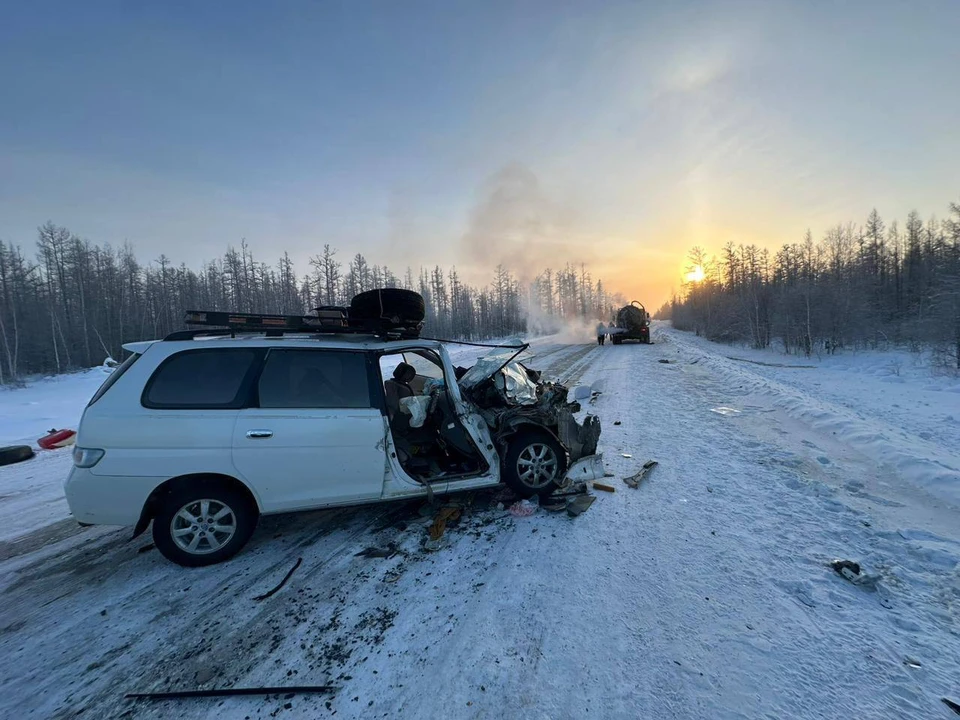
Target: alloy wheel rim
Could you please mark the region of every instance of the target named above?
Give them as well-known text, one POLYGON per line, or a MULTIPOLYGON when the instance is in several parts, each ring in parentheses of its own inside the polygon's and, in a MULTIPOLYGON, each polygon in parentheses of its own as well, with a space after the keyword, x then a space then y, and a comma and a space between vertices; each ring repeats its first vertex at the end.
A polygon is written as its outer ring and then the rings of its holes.
POLYGON ((554 449, 548 444, 538 442, 529 444, 520 454, 517 461, 517 474, 520 480, 524 485, 533 489, 539 489, 545 487, 556 478, 558 467, 558 460, 554 449))
POLYGON ((198 499, 186 503, 174 514, 170 527, 171 536, 175 544, 182 550, 190 554, 201 555, 213 553, 227 545, 237 532, 237 519, 233 510, 224 502, 213 499, 198 499))

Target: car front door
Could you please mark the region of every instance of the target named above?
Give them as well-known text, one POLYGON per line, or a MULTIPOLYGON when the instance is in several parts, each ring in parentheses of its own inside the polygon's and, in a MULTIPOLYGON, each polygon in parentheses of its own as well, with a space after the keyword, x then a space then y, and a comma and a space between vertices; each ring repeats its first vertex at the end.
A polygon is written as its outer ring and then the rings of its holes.
POLYGON ((270 349, 254 395, 254 406, 240 411, 233 438, 233 461, 238 471, 256 490, 266 512, 288 511, 378 499, 382 495, 386 463, 385 446, 386 427, 381 411, 373 406, 370 383, 371 371, 366 353, 344 350, 298 349, 270 349))

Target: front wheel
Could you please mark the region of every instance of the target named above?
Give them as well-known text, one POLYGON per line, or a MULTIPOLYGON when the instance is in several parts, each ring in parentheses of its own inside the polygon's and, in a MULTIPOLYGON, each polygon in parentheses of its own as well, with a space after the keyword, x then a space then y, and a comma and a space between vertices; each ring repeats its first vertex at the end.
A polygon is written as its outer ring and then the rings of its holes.
POLYGON ((530 430, 518 433, 509 443, 502 465, 502 479, 515 492, 522 497, 529 497, 533 495, 547 496, 559 489, 567 469, 567 455, 561 444, 546 431, 530 430))
POLYGON ((207 483, 201 481, 192 487, 178 488, 166 497, 153 520, 153 536, 156 547, 168 560, 186 567, 199 567, 221 562, 235 555, 246 543, 252 534, 257 522, 257 510, 243 494, 225 484, 217 482, 207 483))

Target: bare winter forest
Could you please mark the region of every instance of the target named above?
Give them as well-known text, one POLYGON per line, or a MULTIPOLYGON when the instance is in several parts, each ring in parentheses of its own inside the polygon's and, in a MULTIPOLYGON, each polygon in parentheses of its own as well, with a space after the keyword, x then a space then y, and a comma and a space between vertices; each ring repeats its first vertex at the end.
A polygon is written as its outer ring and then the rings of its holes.
POLYGON ((788 353, 806 354, 831 353, 843 348, 881 347, 904 344, 931 348, 935 364, 960 370, 960 204, 950 203, 948 219, 923 221, 916 211, 909 214, 902 228, 895 219, 887 225, 875 209, 862 225, 851 223, 831 228, 818 243, 808 231, 802 243, 786 244, 773 254, 763 247, 727 244, 719 260, 697 246, 689 254, 690 266, 703 269, 703 279, 684 284, 682 294, 658 312, 659 317, 671 317, 676 328, 692 330, 713 340, 747 342, 759 349, 778 341, 788 353))
POLYGON ((360 253, 343 263, 330 245, 310 260, 310 272, 300 275, 286 252, 275 266, 256 260, 246 242, 196 271, 162 256, 146 265, 140 262, 129 245, 116 249, 86 241, 66 228, 49 222, 39 228, 35 256, 31 259, 18 247, 0 240, 0 383, 15 382, 24 375, 62 371, 99 364, 107 356, 120 357, 122 343, 160 337, 180 327, 184 310, 195 309, 291 314, 301 314, 321 305, 345 305, 355 293, 378 287, 406 287, 423 294, 427 307, 426 326, 430 335, 466 339, 500 337, 519 332, 556 329, 558 322, 574 319, 605 317, 623 299, 606 293, 602 281, 594 281, 585 266, 542 271, 532 282, 521 282, 505 266, 498 266, 488 287, 472 287, 462 282, 455 268, 420 268, 416 274, 408 267, 400 277, 386 267, 370 263, 360 253))

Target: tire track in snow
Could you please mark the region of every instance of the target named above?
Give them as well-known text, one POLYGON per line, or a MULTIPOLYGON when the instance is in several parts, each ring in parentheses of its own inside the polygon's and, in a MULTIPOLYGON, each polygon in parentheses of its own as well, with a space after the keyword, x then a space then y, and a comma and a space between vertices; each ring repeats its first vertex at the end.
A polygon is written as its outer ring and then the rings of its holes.
POLYGON ((888 424, 881 417, 866 418, 854 410, 816 398, 791 385, 769 378, 732 360, 689 343, 679 331, 660 329, 661 333, 666 336, 687 355, 697 356, 719 372, 731 383, 743 383, 753 391, 767 397, 791 415, 806 422, 822 432, 836 434, 856 449, 897 469, 904 480, 960 508, 960 458, 955 449, 947 448, 888 424))

